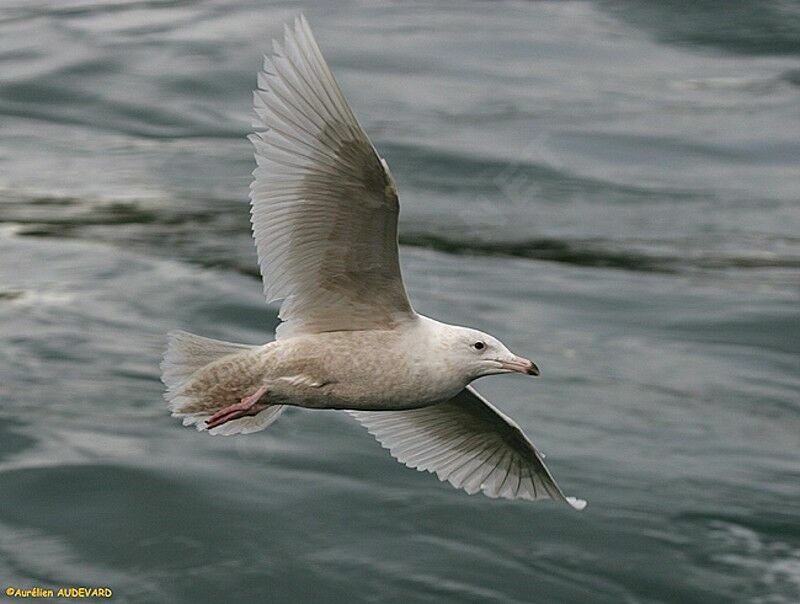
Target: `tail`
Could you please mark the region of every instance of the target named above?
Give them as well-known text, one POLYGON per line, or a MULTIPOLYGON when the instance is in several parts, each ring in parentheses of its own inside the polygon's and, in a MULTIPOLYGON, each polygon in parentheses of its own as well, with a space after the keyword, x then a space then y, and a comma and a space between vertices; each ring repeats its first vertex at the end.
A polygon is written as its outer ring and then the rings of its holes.
MULTIPOLYGON (((231 402, 226 400, 209 400, 208 388, 216 386, 215 391, 219 391, 220 381, 211 381, 203 370, 225 357, 237 355, 245 355, 258 347, 226 342, 207 338, 180 331, 175 331, 168 334, 168 346, 161 364, 162 381, 167 387, 164 397, 173 417, 181 418, 185 426, 194 425, 199 432, 207 430, 206 420, 218 410, 231 402)), ((274 422, 283 410, 284 406, 277 405, 268 407, 256 415, 235 419, 207 431, 212 435, 227 435, 252 433, 264 429, 274 422)), ((229 394, 236 397, 240 394, 232 390, 229 394)))

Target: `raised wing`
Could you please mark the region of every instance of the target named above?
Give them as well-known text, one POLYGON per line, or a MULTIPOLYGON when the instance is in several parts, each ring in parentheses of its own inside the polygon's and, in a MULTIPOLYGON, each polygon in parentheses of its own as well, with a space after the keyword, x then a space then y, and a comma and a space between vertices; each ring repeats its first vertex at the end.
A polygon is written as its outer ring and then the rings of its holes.
POLYGON ((442 480, 473 494, 479 491, 492 498, 500 497, 510 499, 551 499, 565 502, 580 511, 587 505, 585 501, 564 495, 544 463, 541 455, 515 422, 503 414, 469 386, 455 397, 444 403, 413 410, 376 412, 349 411, 396 459, 409 467, 434 473, 442 480))
POLYGON ((257 164, 251 189, 252 224, 267 301, 283 299, 279 317, 285 321, 278 329, 278 336, 329 331, 390 328, 414 315, 403 284, 398 259, 397 224, 399 205, 393 178, 356 120, 315 41, 305 17, 296 18, 293 28, 286 26, 284 46, 274 41, 274 54, 265 58, 263 71, 258 76, 258 90, 254 91, 255 131, 249 138, 254 145, 257 164))

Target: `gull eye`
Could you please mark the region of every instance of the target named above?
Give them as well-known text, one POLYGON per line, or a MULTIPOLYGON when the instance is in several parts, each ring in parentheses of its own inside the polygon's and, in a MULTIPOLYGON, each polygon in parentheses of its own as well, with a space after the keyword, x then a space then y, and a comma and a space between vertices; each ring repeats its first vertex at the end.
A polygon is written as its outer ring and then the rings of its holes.
POLYGON ((480 351, 486 348, 486 344, 482 341, 478 341, 473 344, 473 348, 480 351))

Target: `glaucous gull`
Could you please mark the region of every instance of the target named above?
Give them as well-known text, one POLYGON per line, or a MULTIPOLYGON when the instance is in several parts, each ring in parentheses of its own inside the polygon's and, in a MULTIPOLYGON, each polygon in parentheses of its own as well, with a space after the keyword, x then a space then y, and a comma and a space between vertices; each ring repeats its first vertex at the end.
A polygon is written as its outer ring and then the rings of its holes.
POLYGON ((543 462, 543 457, 517 425, 468 385, 479 377, 504 373, 540 374, 535 364, 510 352, 498 339, 474 329, 445 324, 415 313, 407 297, 398 260, 398 198, 394 179, 356 119, 322 55, 305 18, 301 15, 266 59, 254 93, 255 131, 251 136, 257 163, 251 188, 252 227, 267 301, 282 300, 275 341, 259 346, 228 343, 181 332, 171 332, 162 367, 167 401, 173 416, 212 434, 245 434, 265 429, 290 405, 314 409, 343 409, 359 420, 396 459, 410 467, 430 472, 471 494, 481 491, 491 497, 559 500, 581 510, 586 502, 564 495, 543 462))

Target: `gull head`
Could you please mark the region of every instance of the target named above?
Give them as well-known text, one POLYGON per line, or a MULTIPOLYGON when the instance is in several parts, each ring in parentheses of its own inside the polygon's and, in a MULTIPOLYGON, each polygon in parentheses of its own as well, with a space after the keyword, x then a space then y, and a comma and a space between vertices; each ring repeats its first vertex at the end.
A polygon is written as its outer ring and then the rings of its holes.
POLYGON ((467 373, 470 380, 489 375, 512 373, 520 373, 537 377, 540 373, 536 364, 532 361, 512 353, 505 345, 496 338, 483 332, 469 328, 453 326, 449 325, 444 339, 448 352, 449 359, 461 369, 467 373))

